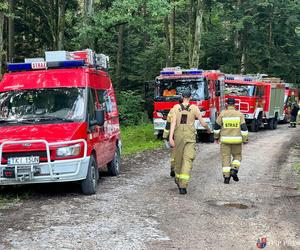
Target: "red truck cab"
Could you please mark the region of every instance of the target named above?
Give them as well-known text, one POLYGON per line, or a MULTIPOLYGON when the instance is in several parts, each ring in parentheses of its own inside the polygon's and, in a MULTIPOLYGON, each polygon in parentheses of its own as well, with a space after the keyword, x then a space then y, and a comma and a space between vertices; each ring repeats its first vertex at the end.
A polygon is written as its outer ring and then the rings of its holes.
POLYGON ((249 125, 251 131, 256 132, 258 131, 260 127, 265 127, 276 130, 278 121, 282 120, 284 96, 284 85, 279 82, 275 82, 271 79, 261 79, 252 76, 238 75, 225 75, 225 98, 234 98, 236 101, 236 107, 244 114, 247 125, 249 125))
POLYGON ((120 163, 121 143, 117 104, 115 94, 108 73, 95 65, 88 63, 84 60, 65 60, 67 61, 38 62, 14 64, 8 64, 9 73, 5 74, 0 84, 0 181, 0 185, 80 181, 83 194, 92 194, 96 192, 100 169, 107 169, 110 175, 118 175, 120 170, 120 163))
MULTIPOLYGON (((224 75, 217 71, 207 71, 196 69, 181 69, 179 66, 174 68, 164 68, 158 77, 156 77, 155 86, 154 109, 153 116, 154 129, 157 136, 161 137, 166 126, 166 122, 167 116, 171 108, 178 103, 183 89, 190 88, 192 94, 191 99, 191 104, 198 106, 206 123, 213 129, 217 116, 225 107, 223 91, 224 93, 224 75)), ((206 130, 197 119, 195 122, 195 127, 197 131, 198 139, 202 134, 206 134, 206 130)), ((214 141, 213 134, 208 134, 208 140, 212 142, 214 141)))

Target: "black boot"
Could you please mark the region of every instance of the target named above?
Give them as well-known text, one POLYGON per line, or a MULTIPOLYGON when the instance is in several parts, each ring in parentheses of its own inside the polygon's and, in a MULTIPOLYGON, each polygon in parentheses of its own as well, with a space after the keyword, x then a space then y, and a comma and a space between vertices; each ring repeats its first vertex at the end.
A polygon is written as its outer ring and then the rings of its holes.
POLYGON ((224 184, 229 184, 230 180, 230 177, 224 177, 224 184))
POLYGON ((238 173, 238 170, 234 169, 231 169, 231 173, 230 171, 231 177, 232 177, 234 181, 238 182, 239 180, 237 173, 238 173))
POLYGON ((187 189, 185 188, 179 188, 179 194, 183 194, 183 195, 187 194, 187 189))
POLYGON ((175 177, 175 173, 174 170, 171 170, 170 172, 170 176, 173 177, 175 177))

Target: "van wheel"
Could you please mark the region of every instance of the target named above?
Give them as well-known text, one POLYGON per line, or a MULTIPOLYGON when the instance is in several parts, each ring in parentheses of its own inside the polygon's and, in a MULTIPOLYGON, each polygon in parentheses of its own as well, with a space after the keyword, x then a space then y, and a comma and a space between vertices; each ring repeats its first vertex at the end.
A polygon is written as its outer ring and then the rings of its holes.
POLYGON ((97 189, 98 179, 99 178, 97 166, 95 158, 91 155, 86 179, 81 181, 81 189, 84 195, 91 195, 96 193, 97 189))
POLYGON ((108 174, 111 176, 115 176, 119 175, 120 171, 120 167, 121 159, 120 149, 118 145, 116 148, 115 154, 113 160, 109 163, 108 164, 108 174))

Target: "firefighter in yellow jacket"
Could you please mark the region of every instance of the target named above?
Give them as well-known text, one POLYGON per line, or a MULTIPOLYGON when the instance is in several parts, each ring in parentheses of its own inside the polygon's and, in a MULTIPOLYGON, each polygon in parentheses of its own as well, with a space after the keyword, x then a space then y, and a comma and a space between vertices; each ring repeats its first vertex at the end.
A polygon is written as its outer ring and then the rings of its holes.
POLYGON ((248 131, 243 114, 235 109, 235 99, 229 97, 227 103, 228 105, 227 110, 221 112, 221 113, 217 119, 214 129, 214 136, 217 141, 221 143, 221 152, 223 172, 224 182, 225 184, 229 184, 231 176, 234 181, 239 181, 238 173, 242 158, 242 143, 247 142, 248 138, 248 131))
MULTIPOLYGON (((163 139, 166 140, 167 143, 170 143, 168 142, 169 140, 170 128, 173 116, 173 107, 169 112, 167 117, 167 121, 166 126, 163 133, 163 139)), ((174 148, 171 149, 170 162, 170 175, 171 177, 175 177, 175 152, 174 148)))
POLYGON ((192 163, 194 159, 196 154, 195 147, 196 140, 195 119, 197 118, 202 126, 206 128, 209 133, 211 132, 208 126, 205 122, 201 115, 200 111, 198 107, 189 103, 191 94, 189 87, 182 92, 183 104, 178 104, 173 107, 173 116, 171 125, 169 141, 171 146, 174 147, 175 161, 175 182, 179 189, 180 194, 187 194, 187 188, 190 178, 190 172, 192 168, 192 163))

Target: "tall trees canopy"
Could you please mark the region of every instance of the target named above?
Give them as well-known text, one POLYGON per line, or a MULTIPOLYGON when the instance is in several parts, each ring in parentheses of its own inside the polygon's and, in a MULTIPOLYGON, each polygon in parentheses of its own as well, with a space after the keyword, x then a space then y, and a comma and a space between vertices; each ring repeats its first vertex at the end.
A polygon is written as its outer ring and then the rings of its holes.
POLYGON ((207 69, 218 69, 227 73, 265 73, 282 78, 289 82, 300 82, 300 4, 299 0, 193 0, 25 0, 0 0, 0 72, 3 72, 7 61, 21 61, 26 57, 42 56, 45 50, 77 50, 89 47, 110 56, 114 83, 119 91, 130 89, 142 89, 144 81, 152 80, 164 66, 197 67, 207 69))

